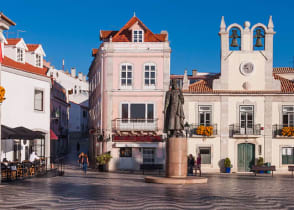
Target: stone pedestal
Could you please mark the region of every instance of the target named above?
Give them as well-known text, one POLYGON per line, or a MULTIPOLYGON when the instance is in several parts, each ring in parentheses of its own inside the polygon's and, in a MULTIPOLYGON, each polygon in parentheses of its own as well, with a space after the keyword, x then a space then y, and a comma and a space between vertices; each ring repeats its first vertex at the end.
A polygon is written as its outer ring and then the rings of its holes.
POLYGON ((187 177, 187 139, 183 137, 172 137, 167 140, 166 151, 166 177, 171 178, 183 178, 187 177))

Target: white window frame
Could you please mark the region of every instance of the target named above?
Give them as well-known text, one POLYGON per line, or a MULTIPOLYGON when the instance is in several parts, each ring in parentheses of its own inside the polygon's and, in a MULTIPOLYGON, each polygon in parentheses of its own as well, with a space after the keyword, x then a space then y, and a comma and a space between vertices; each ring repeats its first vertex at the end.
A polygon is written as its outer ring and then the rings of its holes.
POLYGON ((284 114, 288 115, 288 125, 286 126, 290 127, 288 126, 292 127, 294 123, 294 122, 292 123, 290 123, 290 116, 292 116, 292 119, 294 114, 294 105, 283 105, 282 108, 282 124, 284 127, 284 114), (290 108, 293 110, 293 111, 289 111, 285 109, 290 108))
POLYGON ((44 100, 45 94, 43 89, 41 89, 35 88, 34 91, 34 111, 40 112, 44 112, 45 110, 44 100), (36 91, 38 91, 42 92, 42 105, 41 109, 37 109, 36 106, 36 91))
POLYGON ((17 48, 17 61, 20 62, 24 63, 24 49, 20 48, 17 48))
POLYGON ((142 30, 133 30, 132 33, 132 38, 133 42, 138 43, 143 43, 144 41, 144 31, 142 30), (141 38, 140 36, 141 34, 141 38))
POLYGON ((206 113, 210 113, 210 120, 209 124, 211 127, 212 123, 212 105, 198 105, 198 124, 201 125, 201 119, 200 115, 203 113, 205 113, 204 116, 204 126, 208 126, 206 122, 207 121, 206 118, 206 113), (209 107, 209 109, 207 110, 203 110, 202 108, 204 107, 209 107))
MULTIPOLYGON (((40 54, 36 54, 36 66, 38 67, 42 67, 41 56, 40 54)), ((57 71, 56 75, 56 77, 58 73, 57 71)))
POLYGON ((122 118, 122 105, 124 104, 128 104, 128 119, 131 119, 131 105, 134 104, 145 104, 145 118, 147 121, 148 117, 148 105, 151 104, 153 105, 153 119, 154 121, 156 119, 155 115, 156 117, 156 110, 155 103, 153 102, 147 102, 149 103, 143 102, 134 102, 136 103, 130 102, 121 102, 120 105, 120 118, 122 118))
POLYGON ((155 63, 145 63, 143 67, 144 68, 143 71, 143 82, 144 88, 149 88, 154 89, 156 86, 157 80, 156 76, 157 78, 157 67, 155 63), (151 84, 151 80, 153 80, 153 78, 151 78, 151 72, 154 72, 151 70, 151 66, 154 66, 155 67, 154 71, 155 75, 154 80, 154 84, 151 84), (148 79, 147 77, 146 79, 145 73, 148 71, 149 75, 148 79), (145 80, 148 80, 149 84, 147 84, 146 85, 145 80), (146 66, 149 66, 149 70, 147 70, 146 71, 146 66))
POLYGON ((122 63, 120 66, 120 81, 119 79, 120 88, 125 89, 132 89, 133 85, 134 70, 133 65, 134 64, 128 63, 122 63), (126 75, 126 77, 124 78, 122 78, 123 66, 126 66, 126 71, 125 69, 126 75), (125 79, 126 81, 125 85, 122 84, 122 80, 125 79), (129 84, 128 86, 127 82, 130 78, 131 82, 130 86, 129 84), (131 72, 131 78, 128 77, 128 73, 131 72), (129 72, 128 67, 129 66, 131 66, 131 70, 129 72))

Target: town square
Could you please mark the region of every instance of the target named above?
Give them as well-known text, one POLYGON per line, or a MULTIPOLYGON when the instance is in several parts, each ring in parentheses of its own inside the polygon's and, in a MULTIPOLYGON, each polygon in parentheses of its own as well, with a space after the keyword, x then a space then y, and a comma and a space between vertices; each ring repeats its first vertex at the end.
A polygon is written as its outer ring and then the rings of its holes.
POLYGON ((292 26, 294 2, 268 0, 237 2, 232 0, 222 1, 185 1, 154 0, 139 2, 134 0, 109 2, 88 0, 82 2, 65 0, 47 2, 18 0, 0 3, 0 163, 0 209, 294 209, 294 108, 294 30, 292 26))

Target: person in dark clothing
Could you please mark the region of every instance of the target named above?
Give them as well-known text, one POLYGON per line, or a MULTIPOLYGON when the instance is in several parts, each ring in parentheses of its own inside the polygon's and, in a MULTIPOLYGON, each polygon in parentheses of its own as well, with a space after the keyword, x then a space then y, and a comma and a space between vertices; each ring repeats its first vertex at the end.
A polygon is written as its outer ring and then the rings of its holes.
POLYGON ((77 153, 79 153, 80 149, 80 144, 81 143, 77 142, 77 153))
POLYGON ((195 171, 195 175, 197 175, 197 171, 198 169, 201 177, 201 155, 199 152, 196 160, 195 171))
POLYGON ((192 154, 191 153, 188 157, 188 175, 193 175, 193 167, 195 163, 195 162, 194 158, 192 154))

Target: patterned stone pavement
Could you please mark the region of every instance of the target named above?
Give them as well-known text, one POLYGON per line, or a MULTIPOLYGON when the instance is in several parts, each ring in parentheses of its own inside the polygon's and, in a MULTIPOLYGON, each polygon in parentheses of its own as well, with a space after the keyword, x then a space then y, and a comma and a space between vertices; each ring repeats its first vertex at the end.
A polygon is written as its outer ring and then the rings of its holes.
MULTIPOLYGON (((221 174, 205 175, 209 178, 208 184, 192 185, 170 185, 152 184, 144 183, 143 178, 145 176, 138 174, 130 174, 106 173, 91 171, 85 176, 76 165, 74 161, 70 161, 66 166, 66 171, 65 176, 61 177, 47 178, 36 178, 5 184, 0 187, 0 208, 3 209, 198 209, 294 209, 294 189, 292 184, 294 180, 290 175, 277 175, 272 178, 270 175, 260 175, 256 177, 251 174, 242 175, 238 174, 221 174)), ((69 159, 74 159, 73 156, 69 159)))

